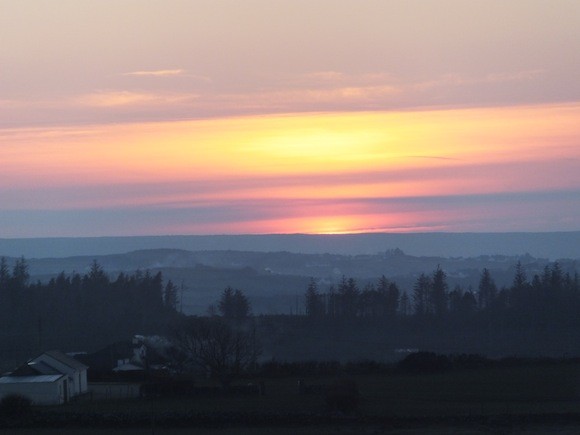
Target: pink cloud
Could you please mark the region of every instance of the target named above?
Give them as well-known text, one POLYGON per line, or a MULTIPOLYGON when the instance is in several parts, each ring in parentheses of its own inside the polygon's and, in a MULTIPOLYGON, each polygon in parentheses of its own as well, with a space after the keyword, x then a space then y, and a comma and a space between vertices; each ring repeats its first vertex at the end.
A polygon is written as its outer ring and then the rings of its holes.
POLYGON ((185 74, 185 70, 181 69, 166 69, 162 70, 137 71, 125 73, 122 75, 131 76, 139 76, 160 77, 177 76, 181 76, 185 74))
POLYGON ((187 94, 155 93, 122 91, 102 91, 84 95, 76 99, 79 104, 92 107, 110 107, 133 106, 146 106, 169 105, 190 102, 199 97, 197 95, 187 94))

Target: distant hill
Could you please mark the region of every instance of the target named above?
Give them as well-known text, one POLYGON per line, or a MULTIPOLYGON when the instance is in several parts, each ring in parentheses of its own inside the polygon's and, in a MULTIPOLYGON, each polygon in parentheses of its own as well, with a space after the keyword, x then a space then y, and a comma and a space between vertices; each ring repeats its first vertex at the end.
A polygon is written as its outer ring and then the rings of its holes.
POLYGON ((0 239, 0 256, 35 258, 59 258, 84 255, 89 256, 126 253, 132 251, 166 248, 193 251, 215 250, 227 250, 261 252, 280 252, 353 255, 360 254, 374 254, 398 248, 410 255, 419 256, 462 257, 475 257, 481 255, 520 255, 529 254, 535 257, 554 260, 560 258, 580 258, 580 232, 523 233, 412 233, 398 234, 384 233, 337 235, 236 235, 112 237, 0 239))
POLYGON ((511 284, 515 263, 520 260, 530 276, 541 271, 548 261, 560 260, 566 271, 576 272, 576 259, 580 259, 580 232, 557 233, 430 233, 331 235, 242 235, 73 238, 0 239, 0 255, 13 259, 23 256, 27 259, 33 280, 45 281, 62 271, 68 274, 75 272, 86 273, 94 258, 113 278, 121 271, 131 273, 139 269, 158 271, 183 289, 183 311, 190 313, 202 313, 215 301, 226 286, 240 288, 248 294, 256 313, 288 313, 302 310, 304 306, 302 298, 310 277, 318 278, 323 290, 344 276, 357 278, 361 286, 383 275, 396 282, 403 291, 410 292, 418 273, 430 273, 439 265, 448 275, 450 286, 459 285, 465 288, 476 288, 482 268, 488 268, 499 286, 511 284))
MULTIPOLYGON (((46 282, 60 272, 70 275, 76 272, 82 274, 87 273, 94 259, 114 280, 120 272, 132 273, 138 270, 161 271, 166 280, 171 279, 181 290, 183 312, 199 314, 206 312, 209 305, 216 302, 224 288, 229 286, 243 290, 250 298, 255 314, 266 314, 301 312, 304 308, 303 296, 311 277, 317 279, 321 291, 325 291, 332 285, 336 286, 344 276, 355 278, 362 289, 368 283, 375 283, 383 275, 395 282, 410 295, 418 275, 422 273, 430 274, 439 266, 446 272, 451 290, 456 284, 465 289, 477 289, 482 270, 487 267, 498 286, 509 286, 513 280, 516 262, 520 261, 529 277, 541 273, 550 260, 543 258, 536 258, 528 254, 516 256, 494 255, 482 255, 473 257, 412 256, 399 249, 394 249, 375 254, 344 255, 334 254, 301 254, 284 251, 272 252, 221 250, 190 251, 178 249, 149 249, 120 254, 41 258, 27 258, 32 281, 46 282)), ((565 273, 574 274, 578 269, 578 260, 560 260, 560 266, 565 273)), ((7 257, 8 263, 11 268, 17 257, 7 257)))

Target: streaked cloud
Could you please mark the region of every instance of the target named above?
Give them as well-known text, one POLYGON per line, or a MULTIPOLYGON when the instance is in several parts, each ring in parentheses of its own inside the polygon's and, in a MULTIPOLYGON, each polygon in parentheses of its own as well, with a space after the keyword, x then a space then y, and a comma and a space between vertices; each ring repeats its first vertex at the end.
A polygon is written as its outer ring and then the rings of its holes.
POLYGON ((210 77, 198 74, 194 74, 189 72, 184 69, 165 69, 161 70, 143 70, 128 72, 121 74, 121 76, 129 77, 146 78, 180 78, 185 79, 192 80, 196 82, 211 83, 213 81, 210 77))
POLYGON ((125 73, 122 75, 130 76, 153 77, 168 77, 181 76, 185 74, 185 70, 181 69, 166 69, 164 70, 160 70, 140 71, 136 71, 125 73))
POLYGON ((539 80, 544 73, 545 75, 545 70, 541 69, 530 70, 511 72, 491 73, 481 76, 472 77, 457 73, 447 73, 435 79, 427 81, 410 84, 407 89, 416 90, 426 90, 437 87, 460 86, 466 87, 469 86, 474 86, 482 84, 495 84, 515 82, 539 80))
POLYGON ((163 2, 94 2, 18 0, 0 18, 2 32, 0 118, 0 222, 1 235, 148 233, 410 230, 500 230, 520 224, 520 229, 580 228, 578 202, 564 192, 578 192, 580 120, 580 2, 424 0, 392 1, 321 0, 313 2, 229 1, 224 2, 167 0, 163 2))
POLYGON ((393 85, 396 81, 395 77, 391 74, 380 72, 350 73, 342 71, 315 71, 313 72, 296 75, 288 78, 288 82, 295 85, 312 86, 313 84, 320 85, 328 84, 326 85, 345 86, 346 83, 350 86, 363 86, 367 85, 384 86, 393 85))
POLYGON ((76 101, 82 105, 94 107, 105 107, 136 106, 166 105, 185 102, 194 100, 198 97, 195 95, 184 95, 143 93, 127 91, 102 91, 81 96, 76 101))
POLYGON ((151 234, 151 228, 156 229, 156 234, 229 234, 292 233, 391 232, 425 232, 440 231, 463 232, 497 231, 501 232, 524 231, 577 231, 580 206, 576 200, 580 191, 551 191, 541 195, 531 192, 507 195, 499 194, 452 196, 437 195, 421 198, 396 198, 371 202, 358 200, 328 201, 280 200, 228 201, 187 205, 173 209, 152 206, 128 207, 91 207, 80 209, 57 208, 53 209, 7 210, 0 214, 0 225, 6 233, 19 237, 74 236, 81 234, 91 236, 121 236, 151 234))
MULTIPOLYGON (((520 223, 520 229, 553 228, 554 222, 568 229, 579 224, 578 202, 566 203, 580 190, 579 105, 559 105, 396 112, 333 113, 307 113, 159 123, 160 122, 59 128, 0 129, 0 170, 4 182, 0 189, 0 200, 4 211, 57 214, 62 210, 82 214, 87 210, 106 209, 113 215, 135 216, 139 212, 159 218, 158 227, 170 232, 332 232, 438 230, 505 230, 535 205, 533 215, 520 223), (561 206, 558 219, 554 220, 553 204, 561 206)), ((134 231, 141 227, 133 224, 125 230, 134 231)), ((140 219, 144 226, 150 218, 140 219)))
POLYGON ((400 94, 400 90, 392 86, 348 86, 325 88, 288 89, 258 91, 260 92, 219 95, 207 98, 200 104, 209 108, 219 108, 231 111, 247 109, 250 113, 256 112, 263 113, 315 111, 334 111, 354 106, 363 109, 385 106, 389 99, 400 94))
POLYGON ((194 77, 195 82, 203 81, 203 86, 192 85, 189 89, 169 86, 159 87, 153 85, 141 86, 124 83, 122 88, 110 88, 62 98, 30 99, 17 98, 0 100, 0 111, 7 111, 3 121, 15 126, 29 123, 37 117, 35 112, 43 113, 55 123, 88 122, 96 116, 101 120, 109 119, 111 123, 192 118, 208 118, 276 113, 325 112, 415 109, 419 107, 435 106, 442 108, 464 107, 468 101, 465 96, 469 96, 480 86, 488 86, 489 98, 494 98, 494 87, 500 87, 496 92, 510 92, 516 83, 539 86, 545 71, 537 69, 516 72, 494 73, 472 77, 459 74, 447 74, 428 81, 414 81, 379 72, 353 74, 337 71, 321 71, 287 76, 275 83, 255 89, 251 88, 238 91, 220 90, 214 86, 209 78, 188 75, 180 70, 139 71, 131 73, 131 77, 194 77), (112 108, 117 111, 102 119, 105 112, 97 113, 93 111, 112 108), (442 96, 448 101, 442 105, 442 96))

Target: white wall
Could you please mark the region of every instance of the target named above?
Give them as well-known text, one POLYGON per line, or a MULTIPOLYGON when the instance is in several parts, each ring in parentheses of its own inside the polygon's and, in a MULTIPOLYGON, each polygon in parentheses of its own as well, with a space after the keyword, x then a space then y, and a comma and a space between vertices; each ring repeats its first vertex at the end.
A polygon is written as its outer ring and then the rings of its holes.
POLYGON ((88 391, 87 376, 87 370, 78 371, 59 361, 46 354, 42 354, 34 360, 46 363, 60 372, 69 376, 69 390, 70 396, 78 395, 88 391))

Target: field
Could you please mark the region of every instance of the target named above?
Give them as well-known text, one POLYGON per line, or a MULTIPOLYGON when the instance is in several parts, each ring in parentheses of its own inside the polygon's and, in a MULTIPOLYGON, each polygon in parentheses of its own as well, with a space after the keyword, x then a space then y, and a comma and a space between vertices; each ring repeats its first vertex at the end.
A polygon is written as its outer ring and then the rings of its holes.
MULTIPOLYGON (((100 401, 86 400, 40 411, 66 419, 70 415, 106 415, 123 420, 124 416, 141 416, 141 428, 124 428, 122 433, 140 433, 144 431, 162 434, 185 433, 243 434, 248 433, 318 433, 399 433, 404 434, 427 433, 491 433, 500 428, 505 433, 579 433, 580 423, 580 366, 572 363, 553 363, 529 366, 492 368, 432 374, 394 374, 353 376, 360 393, 360 409, 350 417, 329 413, 324 394, 298 395, 298 378, 265 379, 266 395, 258 396, 193 397, 185 399, 162 398, 100 401), (181 414, 198 428, 163 427, 163 421, 178 421, 181 414)), ((306 384, 330 384, 334 379, 303 378, 306 384)), ((101 433, 96 429, 81 432, 75 427, 74 433, 101 433)), ((54 433, 47 428, 41 433, 54 433)))

